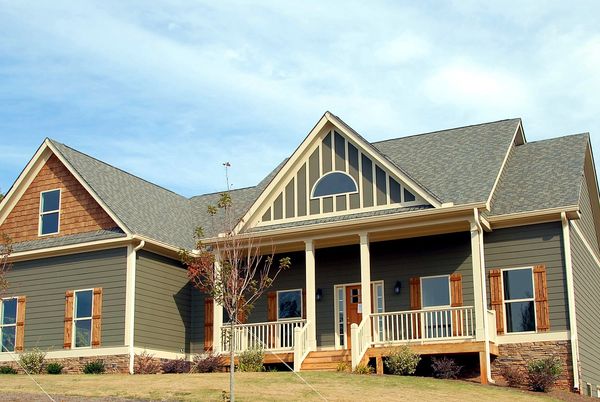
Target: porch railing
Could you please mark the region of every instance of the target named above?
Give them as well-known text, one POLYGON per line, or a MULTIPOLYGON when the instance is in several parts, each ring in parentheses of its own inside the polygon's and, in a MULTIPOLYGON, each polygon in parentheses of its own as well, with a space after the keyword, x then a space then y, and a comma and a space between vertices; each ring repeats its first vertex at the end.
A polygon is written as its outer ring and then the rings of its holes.
POLYGON ((371 343, 371 338, 369 335, 369 317, 364 318, 359 325, 353 324, 351 326, 351 334, 352 350, 351 354, 353 371, 360 362, 371 343))
POLYGON ((225 323, 221 329, 221 352, 229 352, 231 340, 233 340, 235 354, 250 349, 261 349, 265 351, 294 351, 295 328, 301 328, 305 325, 305 320, 287 320, 285 321, 280 321, 245 324, 238 324, 233 327, 233 334, 231 334, 232 328, 225 323))
POLYGON ((465 338, 473 338, 475 334, 475 321, 474 306, 450 307, 435 309, 427 309, 397 312, 376 313, 371 315, 373 344, 382 344, 398 342, 446 340, 465 338))
POLYGON ((299 326, 295 327, 294 331, 294 367, 294 371, 300 371, 302 363, 310 351, 309 346, 309 328, 311 323, 307 321, 305 325, 301 327, 299 326))

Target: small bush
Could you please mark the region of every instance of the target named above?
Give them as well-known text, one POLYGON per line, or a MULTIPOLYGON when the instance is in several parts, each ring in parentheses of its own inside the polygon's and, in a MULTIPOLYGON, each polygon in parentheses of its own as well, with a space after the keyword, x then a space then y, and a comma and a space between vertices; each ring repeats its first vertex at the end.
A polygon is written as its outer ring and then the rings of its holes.
POLYGON ((101 360, 95 360, 97 361, 92 361, 85 364, 82 371, 86 374, 103 374, 106 370, 104 362, 101 360))
POLYGON ((51 363, 49 363, 46 367, 46 371, 48 374, 57 375, 62 373, 62 370, 64 366, 62 364, 55 362, 51 363))
POLYGON ((421 359, 420 355, 414 352, 407 346, 402 346, 398 348, 385 359, 384 363, 389 372, 396 375, 411 375, 415 373, 418 364, 421 359))
POLYGON ((197 373, 207 373, 220 371, 221 367, 225 364, 221 356, 214 354, 205 354, 203 355, 198 355, 194 356, 191 366, 190 371, 197 373))
POLYGON ((0 366, 0 374, 17 374, 17 369, 16 371, 13 367, 7 366, 0 366))
POLYGON ((160 372, 161 366, 159 362, 154 357, 154 355, 150 354, 145 351, 135 356, 134 374, 156 374, 160 372))
POLYGON ((340 362, 339 362, 336 368, 336 371, 339 372, 347 372, 351 371, 351 367, 349 363, 344 361, 340 362))
POLYGON ((441 358, 432 358, 432 365, 433 373, 434 377, 444 379, 456 379, 462 370, 462 366, 457 365, 454 359, 449 358, 445 356, 441 358))
POLYGON ((28 352, 23 353, 19 356, 20 364, 25 370, 31 374, 40 374, 42 371, 45 359, 46 353, 41 351, 40 349, 35 348, 28 352))
POLYGON ((174 360, 168 360, 162 363, 162 369, 163 373, 167 373, 168 374, 173 373, 177 374, 186 373, 190 371, 190 363, 182 358, 174 360))
POLYGON ((367 364, 358 364, 354 370, 355 375, 356 374, 360 374, 365 375, 371 374, 374 372, 373 367, 372 367, 367 364))
POLYGON ((522 385, 523 373, 517 367, 510 365, 505 365, 501 370, 501 374, 505 379, 507 383, 510 387, 518 387, 522 385))
POLYGON ((548 358, 530 361, 527 366, 528 372, 528 384, 531 390, 541 392, 548 392, 552 387, 562 372, 562 368, 560 360, 556 357, 548 357, 548 358))
POLYGON ((260 372, 264 371, 263 361, 264 357, 264 353, 262 349, 251 349, 243 352, 239 355, 239 361, 238 370, 244 372, 260 372))

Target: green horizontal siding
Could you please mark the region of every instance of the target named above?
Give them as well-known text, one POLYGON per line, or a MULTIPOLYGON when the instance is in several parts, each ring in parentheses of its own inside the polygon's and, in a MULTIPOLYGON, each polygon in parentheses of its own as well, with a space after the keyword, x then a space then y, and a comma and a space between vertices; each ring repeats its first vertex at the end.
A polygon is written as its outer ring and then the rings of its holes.
POLYGON ((126 267, 126 248, 114 249, 20 262, 15 263, 8 275, 9 286, 8 295, 27 296, 25 327, 25 349, 36 347, 46 350, 63 350, 65 295, 65 291, 98 287, 103 288, 102 331, 101 346, 124 346, 126 267))

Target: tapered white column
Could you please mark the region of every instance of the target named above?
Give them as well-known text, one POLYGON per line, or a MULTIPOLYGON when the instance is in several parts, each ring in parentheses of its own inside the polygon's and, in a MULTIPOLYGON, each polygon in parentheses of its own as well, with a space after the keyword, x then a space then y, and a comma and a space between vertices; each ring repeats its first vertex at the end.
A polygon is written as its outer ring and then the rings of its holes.
POLYGON ((308 330, 308 340, 309 350, 316 350, 316 298, 315 262, 314 245, 313 240, 305 240, 305 262, 306 284, 306 318, 309 325, 308 330))
MULTIPOLYGON (((371 313, 371 273, 370 260, 369 239, 367 233, 360 233, 360 256, 361 278, 361 297, 363 320, 369 317, 371 313)), ((370 339, 371 325, 366 325, 365 329, 368 331, 368 336, 370 339)))
MULTIPOLYGON (((213 299, 213 353, 217 354, 221 352, 221 333, 223 322, 223 306, 215 301, 213 299)), ((220 271, 220 262, 216 260, 215 264, 215 268, 218 274, 220 271)))

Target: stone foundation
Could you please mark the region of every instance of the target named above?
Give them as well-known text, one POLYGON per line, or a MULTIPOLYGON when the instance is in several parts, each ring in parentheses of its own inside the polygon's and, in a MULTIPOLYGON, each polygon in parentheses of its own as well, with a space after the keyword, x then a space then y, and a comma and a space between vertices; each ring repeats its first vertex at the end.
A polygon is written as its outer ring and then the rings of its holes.
POLYGON ((499 356, 492 363, 491 369, 493 378, 501 383, 506 383, 505 379, 502 375, 502 371, 504 367, 509 366, 515 367, 521 371, 524 387, 527 383, 527 363, 531 360, 540 359, 552 356, 558 357, 562 365, 562 374, 555 384, 556 388, 567 390, 573 390, 573 374, 570 341, 548 341, 543 342, 505 344, 498 345, 499 351, 499 356))
MULTIPOLYGON (((45 373, 45 367, 50 363, 59 363, 63 365, 62 374, 81 374, 84 366, 88 363, 99 360, 103 361, 106 369, 106 373, 114 374, 121 373, 125 374, 129 373, 129 355, 114 355, 104 356, 82 357, 60 358, 45 358, 43 373, 45 373)), ((12 361, 10 362, 0 362, 0 366, 10 366, 17 370, 19 374, 24 374, 24 372, 17 362, 12 361)))

